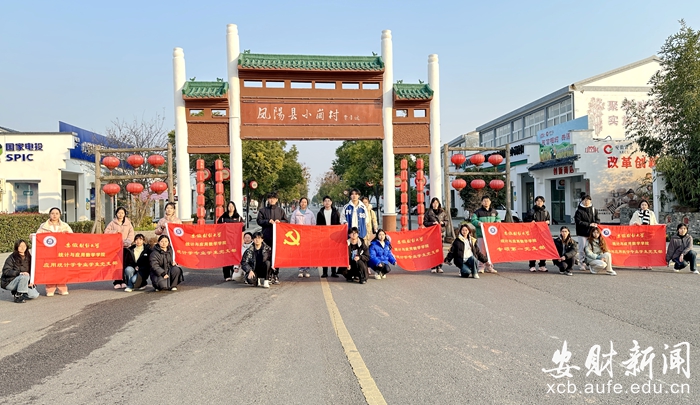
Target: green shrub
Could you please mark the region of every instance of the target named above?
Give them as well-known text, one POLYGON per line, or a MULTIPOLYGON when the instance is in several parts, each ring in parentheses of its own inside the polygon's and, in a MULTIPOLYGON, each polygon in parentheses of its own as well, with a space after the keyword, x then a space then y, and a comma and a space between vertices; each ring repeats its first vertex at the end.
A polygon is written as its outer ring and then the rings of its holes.
POLYGON ((148 215, 143 217, 139 224, 136 225, 136 229, 145 230, 155 229, 153 222, 153 217, 148 215))
POLYGON ((77 222, 71 222, 67 224, 70 226, 74 233, 91 233, 94 225, 94 221, 81 221, 77 222))
POLYGON ((48 214, 24 213, 14 213, 10 214, 0 214, 0 252, 12 252, 15 241, 19 239, 23 239, 30 243, 30 234, 35 233, 41 224, 48 220, 48 214))

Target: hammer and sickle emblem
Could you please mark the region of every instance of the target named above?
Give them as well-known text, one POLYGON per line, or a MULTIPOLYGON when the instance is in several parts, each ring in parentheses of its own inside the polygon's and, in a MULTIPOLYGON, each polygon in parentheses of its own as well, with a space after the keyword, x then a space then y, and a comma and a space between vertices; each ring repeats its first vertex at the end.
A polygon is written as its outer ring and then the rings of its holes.
POLYGON ((289 240, 285 239, 283 242, 284 245, 299 246, 300 244, 300 236, 297 230, 290 230, 292 231, 288 231, 285 235, 285 238, 289 238, 289 240))

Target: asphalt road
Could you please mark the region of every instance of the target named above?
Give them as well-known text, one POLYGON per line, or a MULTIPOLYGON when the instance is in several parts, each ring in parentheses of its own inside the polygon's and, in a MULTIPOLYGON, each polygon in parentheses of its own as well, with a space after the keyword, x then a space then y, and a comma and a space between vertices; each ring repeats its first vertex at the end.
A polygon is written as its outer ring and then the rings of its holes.
POLYGON ((485 274, 478 280, 459 278, 455 267, 446 265, 444 274, 395 270, 384 280, 371 280, 365 285, 347 283, 342 279, 296 278, 296 269, 281 269, 282 284, 266 290, 224 281, 220 270, 189 271, 179 292, 125 292, 111 290, 111 282, 71 285, 69 296, 44 297, 25 304, 13 304, 7 291, 0 292, 0 404, 171 404, 175 403, 248 404, 352 404, 373 403, 406 404, 700 404, 699 387, 692 375, 697 371, 698 317, 695 309, 700 288, 700 276, 657 269, 650 271, 622 268, 615 277, 577 272, 573 277, 527 271, 527 263, 498 265, 499 274, 485 274), (643 349, 653 347, 653 381, 663 393, 632 393, 633 385, 649 382, 648 366, 635 377, 624 375, 635 339, 643 349), (586 358, 592 346, 602 344, 602 354, 609 352, 610 342, 614 344, 613 377, 587 375, 586 358), (672 369, 663 374, 663 355, 670 356, 668 346, 689 342, 690 380, 672 369), (566 339, 571 364, 580 367, 571 378, 555 379, 541 370, 555 368, 552 357, 566 339), (585 393, 586 383, 600 390, 609 382, 621 385, 622 393, 585 393), (682 388, 689 392, 675 395, 669 391, 682 388), (324 297, 324 284, 331 293, 324 297), (375 383, 376 391, 366 389, 375 383))

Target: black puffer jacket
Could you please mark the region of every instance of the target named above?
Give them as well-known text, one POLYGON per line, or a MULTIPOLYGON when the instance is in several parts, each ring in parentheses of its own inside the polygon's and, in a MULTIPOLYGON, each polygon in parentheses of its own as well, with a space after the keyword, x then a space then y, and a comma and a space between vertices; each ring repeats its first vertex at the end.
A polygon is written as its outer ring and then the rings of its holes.
POLYGON ((566 243, 560 237, 556 237, 554 241, 556 247, 559 255, 567 258, 565 259, 571 259, 576 257, 578 253, 578 245, 576 241, 571 237, 569 237, 566 243))
POLYGON ((271 245, 273 236, 273 224, 269 223, 270 220, 284 222, 284 223, 288 222, 284 210, 277 205, 269 205, 258 211, 257 223, 262 229, 263 238, 265 242, 271 245))
POLYGON ((6 260, 2 270, 2 275, 0 285, 1 288, 5 289, 7 285, 15 279, 22 272, 26 272, 31 273, 31 256, 27 253, 23 259, 16 253, 11 254, 6 260))
POLYGON ((166 251, 163 251, 160 245, 156 244, 154 250, 151 252, 150 256, 151 274, 160 277, 170 274, 170 270, 173 266, 173 250, 169 245, 166 251))
MULTIPOLYGON (((255 270, 257 257, 257 252, 254 244, 244 251, 241 262, 241 267, 246 274, 250 272, 255 270)), ((258 250, 262 249, 262 256, 264 263, 265 261, 269 262, 271 260, 271 256, 272 250, 268 245, 263 242, 258 250)))
POLYGON ((576 235, 579 236, 588 237, 590 233, 591 229, 590 224, 593 223, 599 224, 600 220, 597 211, 593 206, 587 207, 582 206, 584 205, 579 205, 574 217, 575 222, 576 226, 576 235))
POLYGON ((546 208, 545 204, 541 207, 536 205, 529 211, 530 221, 543 222, 550 221, 550 215, 546 208))
MULTIPOLYGON (((465 243, 458 237, 453 242, 451 247, 447 255, 444 260, 445 264, 454 260, 454 265, 461 270, 464 260, 463 255, 464 257, 465 243)), ((483 263, 487 263, 488 259, 484 253, 482 253, 478 247, 477 240, 473 236, 469 235, 467 239, 470 245, 473 254, 475 258, 483 263)))

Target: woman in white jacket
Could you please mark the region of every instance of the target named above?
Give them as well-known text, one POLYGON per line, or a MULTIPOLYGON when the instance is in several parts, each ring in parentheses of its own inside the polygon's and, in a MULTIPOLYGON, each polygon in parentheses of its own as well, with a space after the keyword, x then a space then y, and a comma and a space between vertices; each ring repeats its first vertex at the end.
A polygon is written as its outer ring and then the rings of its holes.
MULTIPOLYGON (((630 221, 630 225, 656 225, 658 224, 657 220, 653 211, 649 209, 649 203, 645 200, 641 200, 639 206, 639 210, 635 211, 630 221)), ((647 270, 651 270, 650 266, 642 267, 647 270)))
MULTIPOLYGON (((314 213, 308 208, 308 198, 302 197, 299 201, 299 206, 291 215, 290 224, 305 225, 316 225, 316 217, 314 213)), ((305 277, 309 278, 310 276, 308 267, 300 267, 298 277, 301 278, 305 277)))

